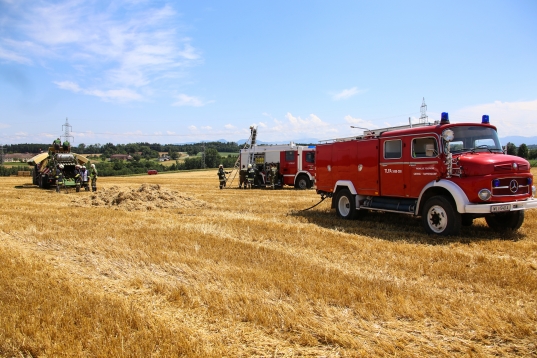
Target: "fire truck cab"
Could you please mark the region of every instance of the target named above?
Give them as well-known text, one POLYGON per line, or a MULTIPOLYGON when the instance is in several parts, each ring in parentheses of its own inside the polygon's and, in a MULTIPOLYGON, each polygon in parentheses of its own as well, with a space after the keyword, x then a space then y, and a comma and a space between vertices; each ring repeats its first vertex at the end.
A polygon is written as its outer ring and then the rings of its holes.
POLYGON ((315 146, 298 146, 293 143, 286 145, 258 145, 254 144, 250 148, 242 149, 240 153, 240 167, 248 168, 248 164, 252 164, 257 173, 253 184, 258 187, 264 187, 268 186, 277 187, 281 187, 285 185, 293 186, 299 189, 304 189, 311 188, 315 182, 315 146), (277 178, 269 180, 269 173, 273 164, 277 169, 277 178))
POLYGON ((317 193, 332 198, 332 205, 338 216, 347 219, 357 218, 362 210, 379 210, 421 216, 423 225, 428 234, 457 235, 462 225, 471 225, 474 218, 483 217, 491 228, 498 230, 516 230, 524 223, 524 210, 537 207, 537 202, 529 162, 522 158, 505 154, 498 138, 496 128, 489 123, 489 118, 485 114, 481 123, 450 123, 448 114, 444 112, 440 123, 396 127, 364 132, 362 136, 332 140, 317 146, 316 171, 317 193))

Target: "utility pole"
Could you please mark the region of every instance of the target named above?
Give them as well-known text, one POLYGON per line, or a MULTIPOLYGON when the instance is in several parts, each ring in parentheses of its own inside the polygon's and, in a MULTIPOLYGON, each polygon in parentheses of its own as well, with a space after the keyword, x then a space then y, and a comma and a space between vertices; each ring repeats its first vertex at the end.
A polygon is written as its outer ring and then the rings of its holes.
POLYGON ((428 123, 428 117, 426 114, 427 108, 427 104, 426 106, 425 101, 423 97, 423 101, 420 109, 421 115, 419 119, 419 123, 422 124, 428 123))
POLYGON ((62 137, 63 139, 63 141, 69 141, 69 142, 71 145, 72 146, 74 142, 74 138, 71 134, 72 126, 69 124, 68 119, 67 117, 64 125, 62 125, 62 130, 64 133, 62 137))
POLYGON ((205 169, 206 167, 206 153, 205 142, 202 142, 203 146, 202 157, 201 155, 202 159, 201 157, 202 162, 201 165, 202 165, 202 169, 205 169))
POLYGON ((0 164, 3 164, 4 162, 4 150, 3 145, 0 145, 0 164))

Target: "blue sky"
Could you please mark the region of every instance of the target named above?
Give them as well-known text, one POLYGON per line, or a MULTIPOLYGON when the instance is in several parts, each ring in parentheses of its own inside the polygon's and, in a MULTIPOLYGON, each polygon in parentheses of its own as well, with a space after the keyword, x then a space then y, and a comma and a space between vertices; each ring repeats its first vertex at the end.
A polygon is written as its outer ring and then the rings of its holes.
POLYGON ((288 141, 306 138, 326 139, 361 134, 360 129, 350 129, 351 125, 372 129, 408 123, 409 117, 417 122, 424 97, 430 121, 440 119, 440 112, 449 112, 451 122, 477 122, 487 113, 501 136, 537 136, 537 0, 493 1, 262 1, 54 0, 0 0, 0 144, 50 142, 60 134, 66 118, 73 127, 74 144, 146 142, 171 143, 224 139, 231 141, 248 138, 250 124, 259 126, 258 139, 265 141, 288 141))

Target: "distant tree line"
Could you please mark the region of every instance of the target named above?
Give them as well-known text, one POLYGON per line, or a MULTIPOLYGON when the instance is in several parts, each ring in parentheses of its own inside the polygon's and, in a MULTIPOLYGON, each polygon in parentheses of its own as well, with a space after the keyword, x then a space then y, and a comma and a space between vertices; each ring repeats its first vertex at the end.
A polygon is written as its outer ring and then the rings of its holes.
MULTIPOLYGON (((234 142, 211 142, 184 144, 165 144, 141 142, 143 143, 116 144, 108 143, 102 145, 98 143, 89 145, 82 143, 72 147, 73 152, 80 154, 100 154, 107 158, 113 154, 128 154, 141 153, 142 158, 157 158, 159 152, 168 152, 170 156, 174 153, 185 152, 191 156, 203 151, 203 147, 208 148, 212 148, 220 152, 238 153, 242 147, 234 142)), ((4 153, 37 153, 48 150, 51 144, 42 144, 20 144, 4 145, 4 153)))
POLYGON ((537 145, 532 145, 528 146, 524 143, 517 147, 512 143, 508 143, 506 146, 506 150, 507 154, 514 155, 530 160, 536 160, 537 158, 537 145))

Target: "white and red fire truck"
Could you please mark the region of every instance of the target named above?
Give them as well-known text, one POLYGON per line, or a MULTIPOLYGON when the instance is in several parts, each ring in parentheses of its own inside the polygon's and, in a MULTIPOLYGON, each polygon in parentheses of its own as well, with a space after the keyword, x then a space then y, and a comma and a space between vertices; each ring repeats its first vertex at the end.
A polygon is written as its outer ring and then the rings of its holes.
POLYGON ((278 178, 274 179, 276 188, 285 185, 289 185, 301 189, 311 188, 315 182, 315 146, 301 146, 291 143, 287 145, 260 145, 254 144, 250 147, 240 151, 240 167, 247 168, 250 163, 256 170, 256 176, 253 184, 258 187, 264 187, 270 184, 267 179, 272 164, 277 166, 278 178))
POLYGON ((440 122, 364 131, 362 136, 327 141, 316 148, 316 180, 317 192, 324 197, 331 197, 338 216, 345 219, 355 219, 364 210, 375 210, 402 213, 421 217, 423 225, 428 234, 457 235, 462 225, 471 226, 474 218, 484 217, 489 227, 498 230, 517 230, 523 223, 525 209, 537 208, 537 199, 529 162, 522 158, 505 154, 498 138, 496 127, 490 124, 488 115, 484 115, 481 123, 450 123, 448 114, 444 111, 440 122))

